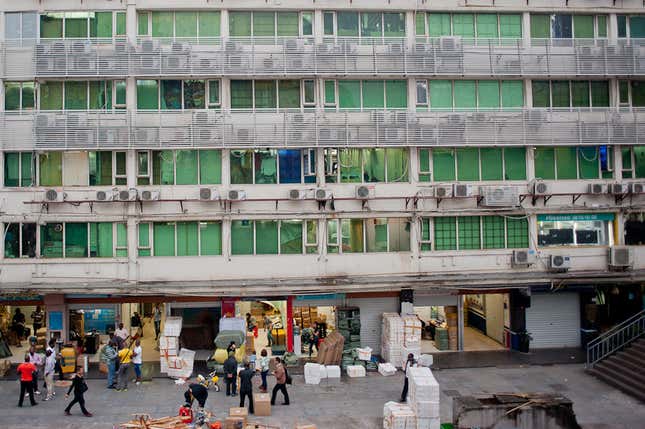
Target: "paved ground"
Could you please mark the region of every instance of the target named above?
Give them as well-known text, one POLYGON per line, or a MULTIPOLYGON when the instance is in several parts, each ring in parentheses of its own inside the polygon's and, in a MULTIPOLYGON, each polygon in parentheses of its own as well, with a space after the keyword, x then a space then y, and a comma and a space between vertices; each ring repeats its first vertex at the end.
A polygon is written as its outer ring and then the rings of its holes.
MULTIPOLYGON (((573 365, 493 367, 485 368, 436 370, 435 375, 442 386, 442 421, 451 421, 451 397, 458 394, 465 395, 499 392, 560 392, 572 399, 579 423, 586 429, 622 429, 644 427, 645 406, 633 399, 585 374, 580 364, 573 365)), ((185 387, 177 386, 169 379, 155 379, 139 386, 130 386, 129 392, 119 392, 105 389, 103 380, 88 380, 89 391, 86 397, 88 407, 96 417, 89 419, 81 416, 78 408, 73 409, 73 417, 63 417, 63 388, 58 388, 57 400, 42 403, 32 409, 26 400, 24 408, 16 407, 19 384, 15 381, 0 381, 0 428, 24 429, 64 426, 71 428, 111 428, 127 419, 133 413, 142 411, 158 417, 174 414, 180 404, 185 387)), ((305 385, 302 376, 294 375, 294 385, 289 389, 293 405, 273 407, 273 416, 253 419, 283 428, 293 428, 297 422, 317 423, 319 429, 382 428, 382 406, 386 401, 398 398, 402 384, 402 374, 387 378, 370 372, 365 379, 343 379, 340 384, 305 385)), ((238 398, 228 398, 221 392, 212 392, 206 407, 224 418, 229 407, 237 405, 238 398)))

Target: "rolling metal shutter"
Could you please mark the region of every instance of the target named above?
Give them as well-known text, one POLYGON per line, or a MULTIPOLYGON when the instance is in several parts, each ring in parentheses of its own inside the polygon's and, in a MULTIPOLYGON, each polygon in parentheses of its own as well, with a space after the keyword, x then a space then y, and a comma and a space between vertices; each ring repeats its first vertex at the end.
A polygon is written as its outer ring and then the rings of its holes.
POLYGON ((526 327, 532 338, 530 349, 545 348, 580 347, 580 304, 578 293, 556 293, 554 294, 536 294, 531 297, 531 306, 526 309, 526 327))
POLYGON ((398 313, 400 308, 398 297, 390 297, 386 298, 365 298, 347 299, 347 306, 355 306, 360 308, 361 331, 361 344, 363 347, 368 346, 373 349, 373 354, 381 354, 381 334, 382 314, 386 312, 390 312, 398 313))

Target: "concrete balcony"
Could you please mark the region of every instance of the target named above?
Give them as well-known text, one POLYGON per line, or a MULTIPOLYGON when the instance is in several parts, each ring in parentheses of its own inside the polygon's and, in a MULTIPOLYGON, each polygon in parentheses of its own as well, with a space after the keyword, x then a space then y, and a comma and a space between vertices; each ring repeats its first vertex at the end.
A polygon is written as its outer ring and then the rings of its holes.
POLYGON ((518 111, 438 112, 378 111, 364 112, 336 112, 246 111, 222 112, 205 110, 185 111, 136 112, 116 111, 111 112, 91 111, 46 111, 26 113, 5 112, 1 117, 3 150, 81 150, 143 148, 233 148, 369 146, 506 146, 645 144, 645 110, 616 110, 612 109, 560 110, 527 109, 518 111))
POLYGON ((3 77, 10 79, 37 77, 79 77, 172 76, 388 76, 513 76, 517 77, 645 76, 645 39, 618 40, 596 39, 469 39, 458 37, 420 38, 326 38, 318 42, 311 38, 276 38, 139 38, 134 46, 123 38, 105 39, 49 39, 25 41, 6 40, 3 50, 3 77))

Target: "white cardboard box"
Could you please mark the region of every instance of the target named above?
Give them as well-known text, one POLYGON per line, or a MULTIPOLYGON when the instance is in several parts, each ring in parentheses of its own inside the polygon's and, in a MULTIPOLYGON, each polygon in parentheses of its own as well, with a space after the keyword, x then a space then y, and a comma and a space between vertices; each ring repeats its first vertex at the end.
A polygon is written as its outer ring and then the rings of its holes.
POLYGON ((386 376, 390 376, 396 374, 397 370, 395 366, 388 362, 389 363, 379 363, 378 366, 378 371, 381 375, 386 376))
POLYGON ((329 365, 325 367, 327 378, 340 378, 341 376, 341 371, 340 366, 333 365, 329 365))
POLYGON ((347 372, 348 376, 353 378, 358 377, 364 377, 366 376, 366 372, 365 367, 364 367, 360 365, 351 365, 347 366, 347 372))
POLYGON ((163 335, 169 337, 179 337, 181 332, 182 326, 182 317, 167 317, 165 322, 164 327, 163 335))
POLYGON ((402 404, 395 402, 388 402, 384 405, 383 418, 383 429, 416 429, 416 417, 413 410, 406 404, 402 404))

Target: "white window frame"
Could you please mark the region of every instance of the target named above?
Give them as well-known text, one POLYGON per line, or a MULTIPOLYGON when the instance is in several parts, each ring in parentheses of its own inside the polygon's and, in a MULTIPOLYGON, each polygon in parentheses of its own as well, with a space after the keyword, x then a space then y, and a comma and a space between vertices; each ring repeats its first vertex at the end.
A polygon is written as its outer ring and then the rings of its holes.
POLYGON ((316 155, 316 148, 306 148, 301 150, 301 161, 303 182, 305 177, 316 177, 316 166, 317 162, 316 155))
POLYGON ((314 219, 303 219, 303 240, 304 254, 319 254, 319 248, 318 225, 318 221, 314 219), (315 236, 315 241, 311 242, 307 239, 309 238, 307 233, 308 229, 307 227, 312 222, 314 226, 315 236), (316 249, 312 252, 308 252, 308 249, 316 249))
POLYGON ((34 259, 39 258, 39 226, 37 222, 25 222, 20 221, 16 222, 3 222, 3 244, 5 241, 9 226, 14 224, 18 224, 18 252, 19 254, 17 258, 9 258, 3 255, 2 254, 2 259, 18 260, 23 259, 34 259), (27 255, 23 255, 23 225, 29 225, 32 224, 35 226, 35 244, 34 242, 35 249, 34 256, 30 257, 27 255))
MULTIPOLYGON (((149 182, 148 185, 152 185, 152 150, 138 150, 136 153, 136 166, 137 184, 139 178, 147 178, 149 182), (146 174, 140 174, 139 167, 139 154, 146 153, 147 159, 147 170, 146 174)), ((147 186, 145 185, 137 185, 140 186, 147 186)))
POLYGON ((337 110, 339 105, 338 96, 338 79, 321 79, 324 108, 327 109, 332 109, 337 110), (332 81, 334 84, 334 102, 333 104, 326 102, 326 87, 325 83, 328 81, 332 81))
POLYGON ((154 257, 154 236, 153 221, 140 221, 137 225, 137 257, 146 257, 139 255, 140 250, 148 250, 150 254, 149 257, 154 257), (142 227, 142 225, 146 225, 148 229, 148 246, 141 246, 139 239, 140 237, 139 232, 142 227))
POLYGON ((420 252, 429 252, 434 251, 434 239, 433 241, 434 233, 434 217, 419 217, 419 231, 418 248, 420 252), (424 225, 424 220, 427 220, 428 224, 428 239, 426 240, 423 239, 424 225), (431 249, 427 250, 422 249, 423 245, 429 245, 431 249))

